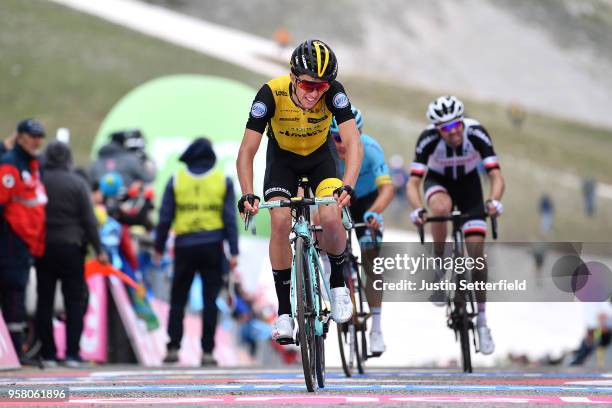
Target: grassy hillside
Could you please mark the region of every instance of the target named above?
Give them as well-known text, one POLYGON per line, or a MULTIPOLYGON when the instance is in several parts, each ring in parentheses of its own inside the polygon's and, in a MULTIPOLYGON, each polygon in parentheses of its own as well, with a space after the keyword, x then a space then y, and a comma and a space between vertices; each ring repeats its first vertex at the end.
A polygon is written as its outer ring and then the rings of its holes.
POLYGON ((163 75, 186 73, 217 75, 239 80, 253 86, 259 86, 264 79, 234 65, 174 46, 49 2, 37 0, 2 0, 0 7, 0 126, 3 134, 9 134, 19 119, 28 116, 37 116, 53 134, 56 128, 63 126, 70 128, 78 162, 87 160, 92 140, 102 120, 113 105, 125 94, 138 85, 163 75))
MULTIPOLYGON (((3 134, 11 133, 18 119, 28 116, 41 118, 52 134, 60 126, 69 127, 72 131, 77 160, 82 163, 87 160, 93 137, 106 113, 123 95, 136 86, 158 76, 180 73, 194 73, 218 75, 242 81, 256 88, 267 79, 235 66, 131 31, 51 3, 34 0, 2 0, 0 7, 0 101, 0 128, 3 134)), ((608 159, 612 146, 612 132, 556 118, 528 113, 524 128, 518 133, 509 125, 505 106, 465 99, 468 114, 479 119, 492 133, 508 186, 504 201, 506 213, 500 225, 503 240, 537 239, 537 202, 543 190, 553 195, 557 210, 556 227, 552 238, 560 240, 609 240, 612 229, 612 208, 609 201, 599 200, 599 215, 593 219, 584 219, 579 186, 567 181, 567 175, 596 177, 600 181, 612 183, 612 165, 608 159)), ((415 141, 425 124, 424 110, 428 102, 437 95, 417 89, 407 88, 351 77, 341 77, 352 99, 364 112, 366 131, 378 138, 388 154, 399 153, 409 162, 412 157, 415 141)), ((389 213, 387 225, 407 225, 407 210, 395 220, 389 213)))

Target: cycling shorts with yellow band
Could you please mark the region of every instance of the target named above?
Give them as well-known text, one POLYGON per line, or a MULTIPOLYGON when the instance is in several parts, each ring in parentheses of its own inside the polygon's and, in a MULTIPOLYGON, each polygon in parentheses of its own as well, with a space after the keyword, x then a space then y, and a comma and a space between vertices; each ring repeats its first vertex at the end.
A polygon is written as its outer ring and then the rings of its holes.
POLYGON ((334 115, 338 124, 354 118, 351 109, 351 105, 342 85, 337 81, 330 81, 330 87, 313 108, 308 110, 304 110, 296 105, 291 98, 293 90, 289 74, 273 79, 261 87, 254 100, 246 127, 259 133, 263 134, 266 128, 269 141, 275 141, 280 155, 284 152, 292 153, 301 156, 309 156, 323 146, 327 141, 331 121, 334 115))
POLYGON ((272 139, 268 141, 266 167, 264 181, 264 200, 269 200, 274 197, 281 197, 290 198, 297 195, 298 179, 303 176, 308 177, 310 187, 314 193, 322 181, 329 178, 335 178, 339 173, 338 158, 333 142, 330 137, 322 146, 307 156, 303 156, 290 152, 282 151, 276 142, 272 139))

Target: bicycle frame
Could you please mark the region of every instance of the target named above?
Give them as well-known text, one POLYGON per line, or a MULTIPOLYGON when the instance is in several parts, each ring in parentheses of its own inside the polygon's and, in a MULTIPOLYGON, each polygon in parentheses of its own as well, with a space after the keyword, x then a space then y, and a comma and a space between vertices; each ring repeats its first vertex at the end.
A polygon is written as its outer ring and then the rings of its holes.
MULTIPOLYGON (((295 221, 292 227, 292 231, 295 235, 294 242, 297 237, 302 237, 308 249, 308 264, 309 281, 312 286, 314 313, 317 318, 315 321, 315 335, 320 336, 324 335, 323 318, 321 314, 319 297, 320 291, 319 285, 321 281, 329 299, 331 299, 331 290, 327 282, 322 277, 321 272, 323 268, 318 252, 315 245, 316 239, 313 232, 314 229, 310 223, 309 207, 298 207, 295 221)), ((297 317, 297 300, 295 291, 296 285, 296 275, 295 266, 296 264, 295 259, 292 265, 291 282, 291 296, 292 316, 297 317)), ((332 198, 330 204, 335 203, 335 199, 332 198)))
MULTIPOLYGON (((291 214, 294 220, 291 231, 295 235, 291 242, 293 243, 297 237, 302 237, 308 249, 308 271, 313 290, 315 310, 316 319, 315 328, 316 335, 323 335, 324 329, 323 325, 325 320, 319 308, 319 283, 323 281, 323 286, 329 299, 331 299, 331 290, 328 284, 322 276, 323 267, 315 244, 316 242, 315 231, 321 231, 320 226, 313 226, 310 222, 310 206, 333 205, 337 204, 335 198, 329 197, 321 198, 299 197, 295 197, 290 200, 281 200, 264 202, 259 205, 259 209, 289 207, 295 210, 295 214, 291 214)), ((296 308, 297 306, 295 290, 296 285, 295 260, 292 264, 291 285, 291 299, 292 313, 293 317, 297 316, 296 308)), ((352 226, 350 219, 346 219, 347 210, 343 209, 343 224, 352 226)))

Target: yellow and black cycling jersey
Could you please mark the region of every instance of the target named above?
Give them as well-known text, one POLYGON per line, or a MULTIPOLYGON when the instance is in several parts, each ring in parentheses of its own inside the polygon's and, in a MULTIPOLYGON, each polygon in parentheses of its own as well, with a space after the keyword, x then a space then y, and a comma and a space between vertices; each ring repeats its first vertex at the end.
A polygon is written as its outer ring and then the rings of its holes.
POLYGON ((341 83, 334 81, 330 82, 330 87, 313 108, 308 110, 304 110, 296 105, 290 97, 293 91, 289 74, 273 79, 261 87, 254 100, 246 127, 263 134, 267 126, 269 139, 275 141, 279 148, 306 157, 326 143, 332 118, 335 117, 338 124, 354 118, 349 100, 341 83))

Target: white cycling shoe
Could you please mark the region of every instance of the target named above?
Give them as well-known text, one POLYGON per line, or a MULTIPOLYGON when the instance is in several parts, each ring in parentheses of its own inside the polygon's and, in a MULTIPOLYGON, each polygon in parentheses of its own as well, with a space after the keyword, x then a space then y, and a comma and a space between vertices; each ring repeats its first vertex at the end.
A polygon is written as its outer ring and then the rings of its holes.
POLYGON ((348 287, 339 287, 331 289, 332 295, 332 302, 331 306, 332 312, 332 319, 338 323, 344 323, 350 320, 352 316, 353 310, 353 305, 350 298, 350 293, 348 287))
POLYGON ((383 335, 381 331, 370 331, 370 350, 373 355, 379 355, 385 352, 386 348, 384 341, 383 335))
POLYGON ((278 317, 275 321, 273 325, 272 332, 272 339, 277 341, 284 340, 293 339, 294 321, 289 314, 283 314, 278 317))
POLYGON ((493 340, 491 335, 490 330, 487 326, 483 325, 481 326, 477 326, 478 335, 479 339, 480 352, 485 355, 489 355, 493 353, 495 349, 495 344, 493 340))

